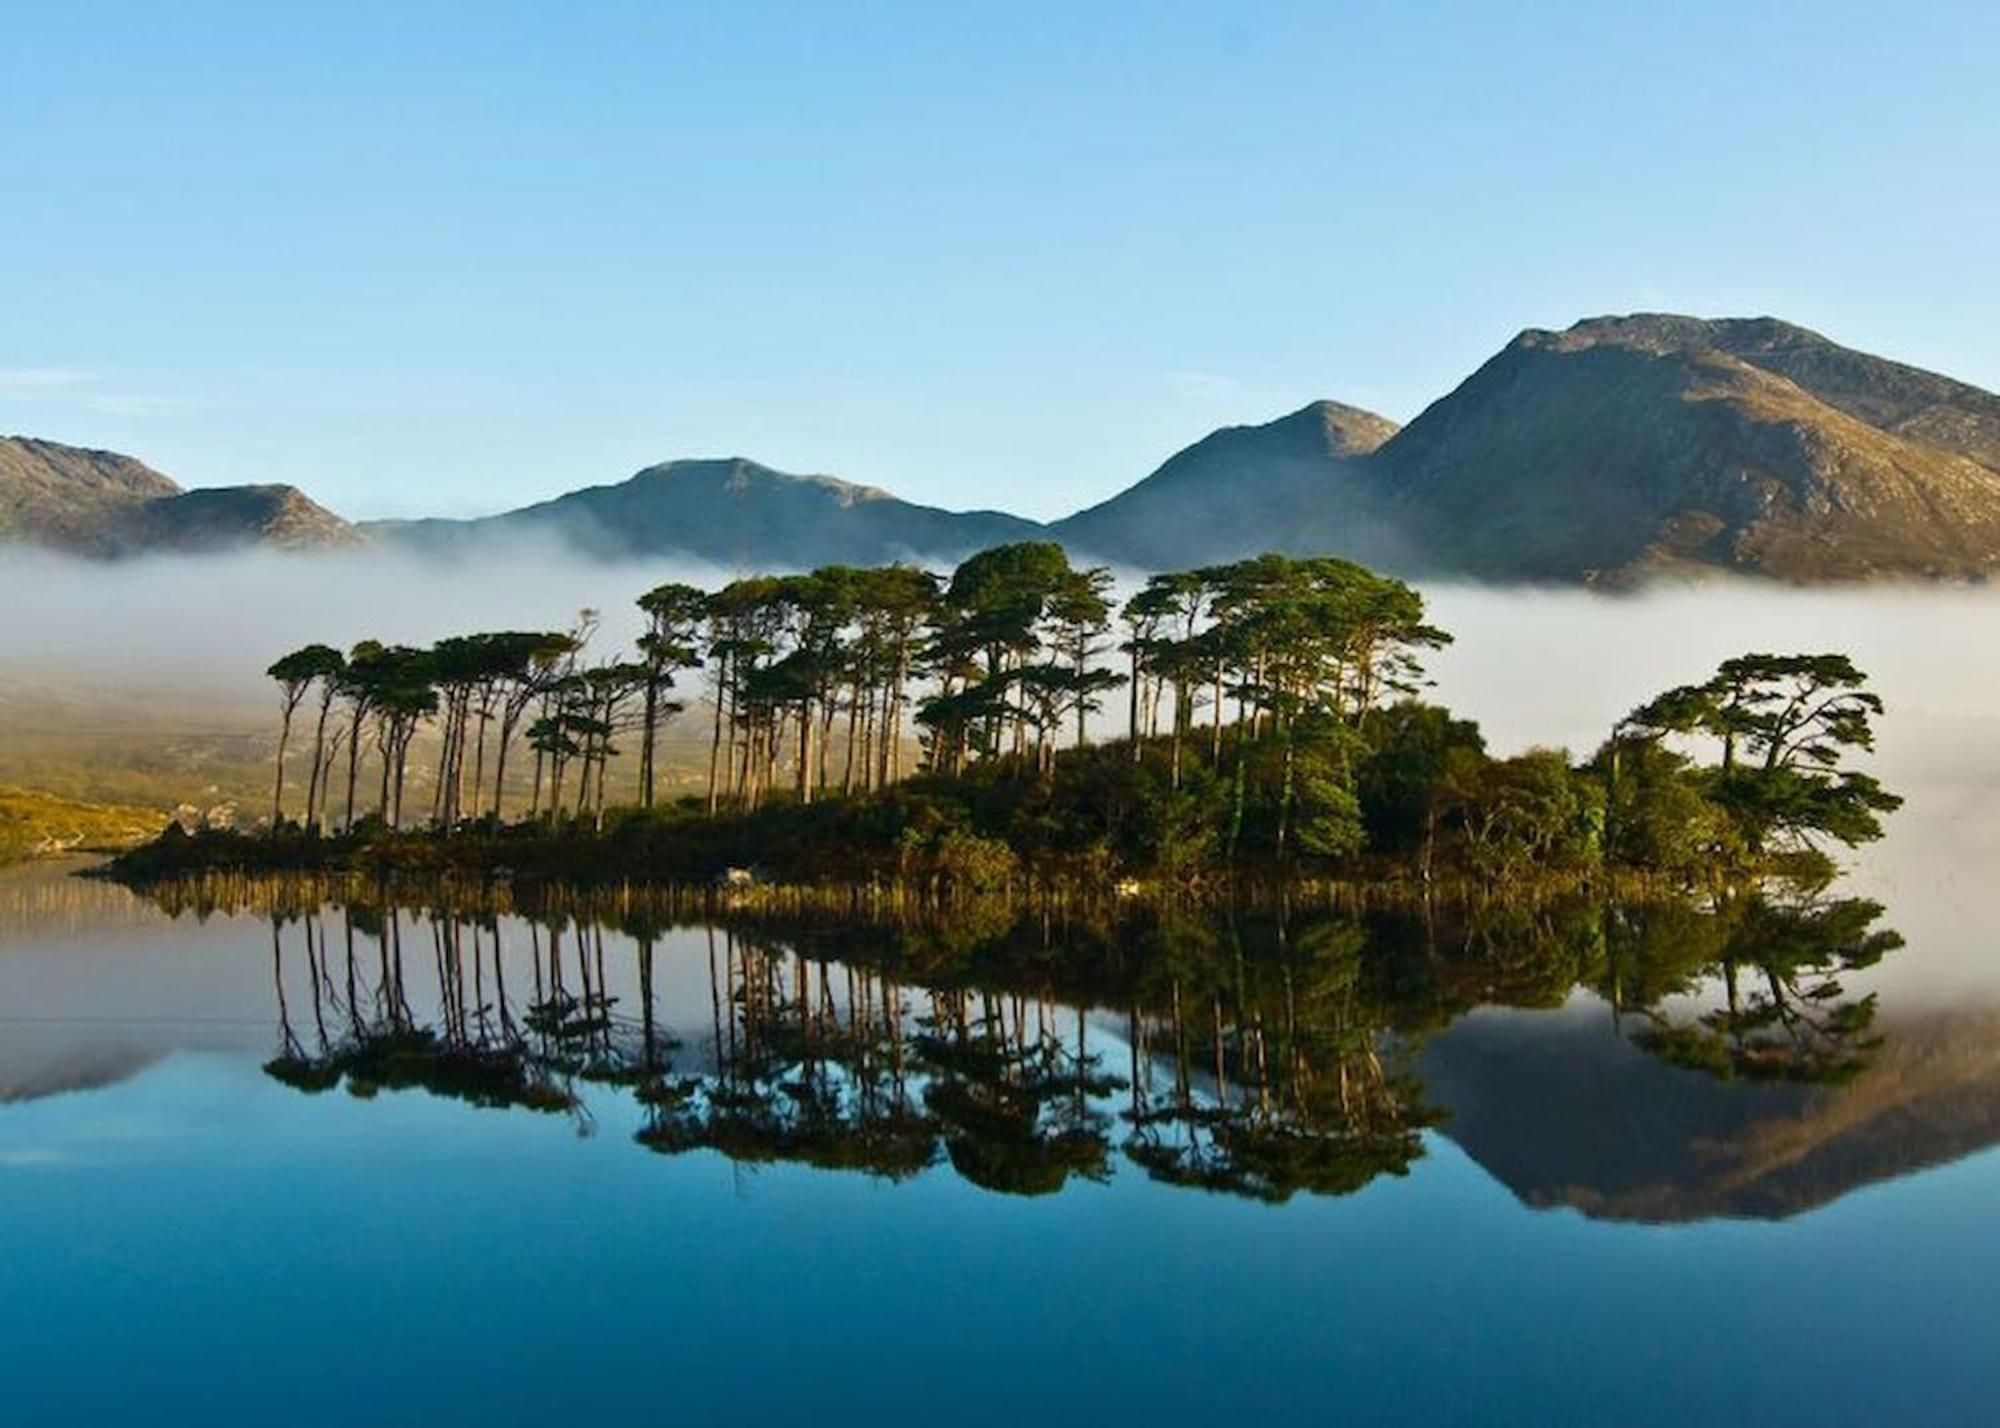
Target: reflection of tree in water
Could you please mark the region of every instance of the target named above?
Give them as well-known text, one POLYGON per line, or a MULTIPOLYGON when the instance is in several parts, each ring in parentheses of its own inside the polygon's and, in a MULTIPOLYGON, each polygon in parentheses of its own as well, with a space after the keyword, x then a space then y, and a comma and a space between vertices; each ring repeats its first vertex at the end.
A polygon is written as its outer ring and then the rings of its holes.
POLYGON ((268 902, 282 1047, 266 1069, 302 1091, 421 1088, 480 1105, 566 1112, 587 1130, 586 1084, 629 1088, 642 1112, 637 1141, 662 1154, 711 1149, 742 1163, 791 1162, 903 1180, 941 1162, 988 1190, 1037 1195, 1111 1174, 1114 1144, 1152 1179, 1277 1202, 1299 1193, 1344 1194, 1411 1167, 1438 1115, 1411 1068, 1420 1041, 1476 1005, 1559 1006, 1580 987, 1602 994, 1632 1039, 1669 1062, 1732 1078, 1835 1080, 1857 1073, 1877 1047, 1873 996, 1848 996, 1841 978, 1902 944, 1870 903, 1754 892, 1712 905, 1601 902, 1209 911, 1144 908, 1096 920, 1047 913, 830 919, 766 914, 706 925, 708 1006, 677 1008, 709 1045, 682 1049, 664 1029, 655 991, 656 944, 676 919, 642 903, 599 910, 573 899, 527 923, 445 901, 413 912, 353 901, 332 925, 316 901, 268 902), (1121 1023, 1129 1067, 1107 1075, 1103 1045, 1121 1023))
POLYGON ((638 1141, 664 1154, 711 1148, 744 1162, 798 1161, 823 1168, 861 1170, 895 1180, 914 1175, 935 1161, 935 1127, 911 1097, 903 990, 893 979, 862 969, 812 961, 726 929, 719 941, 711 926, 708 943, 714 1062, 707 1074, 668 1075, 651 1080, 638 1091, 649 1112, 638 1141))
POLYGON ((1832 1082, 1850 1079, 1864 1070, 1882 1043, 1875 1030, 1877 995, 1849 996, 1842 977, 1875 965, 1904 942, 1897 932, 1876 927, 1882 907, 1865 899, 1827 899, 1813 891, 1758 891, 1734 897, 1699 915, 1684 909, 1653 909, 1623 918, 1606 993, 1614 1007, 1637 1018, 1634 1040, 1667 1062, 1730 1078, 1832 1082), (1695 1001, 1710 983, 1719 983, 1719 1000, 1704 1009, 1680 1010, 1678 1001, 1695 1001))
POLYGON ((1279 924, 1277 958, 1248 959, 1232 926, 1227 957, 1190 955, 1186 941, 1174 940, 1162 967, 1168 1011, 1164 1017, 1135 1012, 1130 1026, 1134 1065, 1127 1154, 1157 1180, 1281 1201, 1302 1190, 1319 1194, 1350 1194, 1383 1173, 1402 1174, 1422 1153, 1420 1130, 1437 1118, 1422 1102, 1421 1088, 1400 1064, 1400 1052, 1363 989, 1364 932, 1356 922, 1325 921, 1294 931, 1279 924), (1167 1071, 1156 1086, 1156 1061, 1167 1071))
POLYGON ((991 993, 952 988, 931 994, 931 1011, 917 1045, 929 1076, 924 1103, 942 1126, 947 1153, 961 1176, 987 1189, 1031 1196, 1061 1190, 1072 1177, 1101 1181, 1109 1177, 1108 1115, 1094 1103, 1123 1084, 1098 1072, 1099 1057, 1088 1049, 1085 1011, 1055 1008, 1046 994, 991 993), (1073 1032, 1066 1037, 1059 1025, 1063 1017, 1073 1018, 1073 1032))
MULTIPOLYGON (((570 1113, 585 1130, 589 1123, 575 1081, 634 1079, 659 1063, 665 1048, 652 1022, 650 1002, 636 1027, 616 1017, 605 987, 602 929, 576 929, 566 948, 562 924, 531 925, 532 994, 518 1012, 510 989, 500 921, 438 908, 418 918, 421 940, 415 948, 405 945, 411 922, 396 909, 351 905, 341 909, 342 945, 337 953, 331 948, 321 912, 273 913, 270 917, 281 1046, 265 1069, 273 1078, 310 1092, 345 1084, 352 1095, 368 1099, 384 1090, 421 1089, 481 1106, 570 1113), (295 1025, 284 960, 285 928, 300 925, 312 1022, 305 1037, 295 1025), (409 964, 427 953, 435 991, 435 1017, 420 1019, 412 1008, 409 964)), ((641 948, 641 983, 650 993, 650 948, 641 948)))

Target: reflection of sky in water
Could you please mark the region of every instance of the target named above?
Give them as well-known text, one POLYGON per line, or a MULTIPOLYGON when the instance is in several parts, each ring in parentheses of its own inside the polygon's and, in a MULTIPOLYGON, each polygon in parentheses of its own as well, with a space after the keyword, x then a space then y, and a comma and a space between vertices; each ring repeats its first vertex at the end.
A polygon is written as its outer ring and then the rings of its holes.
POLYGON ((0 1287, 11 1423, 520 1421, 551 1415, 684 1421, 879 1421, 885 1413, 946 1411, 961 1422, 1181 1420, 1242 1416, 1514 1421, 1970 1421, 2000 1384, 1992 1356, 1991 1274, 2000 1237, 1990 1211, 2000 1164, 1994 1153, 1869 1191, 1782 1226, 1718 1222, 1668 1229, 1596 1224, 1570 1213, 1531 1214, 1440 1136, 1409 1181, 1382 1180, 1353 1197, 1268 1207, 1155 1186, 1135 1174, 1038 1201, 991 1196, 938 1173, 892 1188, 862 1178, 634 1153, 637 1108, 618 1095, 599 1097, 597 1135, 581 1142, 564 1119, 469 1109, 420 1095, 304 1098, 263 1079, 247 1060, 186 1053, 110 1091, 13 1107, 0 1116, 0 1149, 48 1157, 0 1171, 0 1216, 9 1229, 0 1287))

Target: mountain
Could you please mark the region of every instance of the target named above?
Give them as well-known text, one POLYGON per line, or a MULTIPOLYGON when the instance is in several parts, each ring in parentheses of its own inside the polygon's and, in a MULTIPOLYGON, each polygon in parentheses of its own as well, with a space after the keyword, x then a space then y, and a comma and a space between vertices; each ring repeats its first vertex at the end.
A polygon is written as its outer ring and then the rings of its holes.
POLYGON ((1802 583, 1895 575, 1955 579, 1986 576, 2000 561, 2000 399, 1960 383, 1839 347, 1816 334, 1769 319, 1710 322, 1669 315, 1586 320, 1562 332, 1527 330, 1370 457, 1370 479, 1416 558, 1415 572, 1498 579, 1626 583, 1656 574, 1720 569, 1802 583))
POLYGON ((181 488, 172 480, 135 459, 112 452, 72 447, 25 437, 0 437, 0 539, 26 539, 67 547, 86 547, 120 512, 145 501, 178 495, 181 488))
POLYGON ((2000 398, 1965 383, 1842 347, 1809 330, 1769 318, 1714 320, 1644 313, 1586 320, 1563 331, 1528 330, 1404 428, 1335 403, 1319 403, 1265 426, 1225 429, 1184 450, 1127 492, 1056 524, 1056 535, 1099 558, 1154 568, 1228 559, 1263 550, 1338 554, 1408 575, 1621 586, 1661 575, 1731 572, 1803 584, 1885 577, 1984 579, 2000 565, 2000 398))
POLYGON ((271 484, 196 489, 143 503, 129 512, 113 538, 121 555, 146 551, 209 551, 253 544, 285 551, 320 550, 359 545, 363 540, 354 526, 316 503, 292 485, 271 484))
POLYGON ((792 475, 740 458, 677 460, 646 468, 620 484, 581 489, 540 504, 487 518, 376 523, 364 529, 396 544, 440 552, 472 549, 488 539, 558 541, 600 559, 681 554, 732 568, 800 568, 829 563, 880 563, 913 558, 954 559, 992 545, 1039 537, 1044 529, 1034 522, 995 512, 953 512, 903 501, 882 491, 821 475, 792 475))
POLYGON ((1098 557, 1147 569, 1171 568, 1245 557, 1273 549, 1299 551, 1297 519, 1309 513, 1314 529, 1346 531, 1351 541, 1382 529, 1381 503, 1361 460, 1396 435, 1396 424, 1373 413, 1331 401, 1320 401, 1264 425, 1225 427, 1175 454, 1150 475, 1113 498, 1056 523, 1050 532, 1065 544, 1098 557))
POLYGON ((361 540, 353 526, 288 485, 261 485, 185 490, 165 475, 128 456, 23 437, 0 437, 0 543, 15 541, 46 546, 76 554, 109 557, 161 552, 209 552, 259 545, 284 550, 323 549, 354 545, 361 540))

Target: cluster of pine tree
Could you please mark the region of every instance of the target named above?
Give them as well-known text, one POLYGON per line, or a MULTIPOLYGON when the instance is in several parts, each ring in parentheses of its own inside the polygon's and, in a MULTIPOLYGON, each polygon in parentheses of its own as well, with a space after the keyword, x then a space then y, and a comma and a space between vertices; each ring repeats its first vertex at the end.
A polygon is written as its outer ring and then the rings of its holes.
POLYGON ((593 659, 594 611, 563 632, 488 632, 442 640, 427 650, 365 641, 347 653, 311 644, 272 665, 283 711, 271 823, 285 828, 285 756, 303 709, 312 723, 303 829, 361 834, 421 826, 447 836, 523 825, 574 833, 647 818, 611 802, 612 764, 636 744, 633 806, 652 810, 662 787, 661 730, 684 708, 677 682, 705 674, 705 769, 683 766, 671 819, 734 820, 748 840, 732 853, 806 875, 881 873, 887 856, 974 881, 1056 871, 1179 877, 1218 867, 1390 861, 1428 881, 1441 862, 1486 879, 1615 863, 1685 875, 1829 838, 1849 845, 1875 837, 1895 798, 1841 760, 1870 744, 1880 701, 1841 655, 1747 655, 1636 710, 1582 766, 1558 750, 1491 758, 1475 725, 1419 700, 1423 654, 1446 643, 1415 588, 1342 559, 1271 556, 1154 576, 1119 606, 1109 571, 1074 566, 1060 545, 1032 541, 985 550, 946 575, 901 565, 742 578, 713 591, 666 583, 638 598, 645 625, 632 654, 593 659), (418 731, 428 730, 427 812, 404 806, 418 731), (783 814, 830 802, 871 816, 784 823, 783 814), (839 839, 840 849, 784 845, 839 839))

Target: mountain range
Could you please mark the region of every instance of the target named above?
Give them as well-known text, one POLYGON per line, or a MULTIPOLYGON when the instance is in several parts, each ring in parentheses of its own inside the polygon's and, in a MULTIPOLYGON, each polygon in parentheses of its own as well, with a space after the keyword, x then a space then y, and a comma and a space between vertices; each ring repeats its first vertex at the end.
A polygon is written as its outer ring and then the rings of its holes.
POLYGON ((187 491, 132 458, 25 439, 0 439, 0 533, 94 556, 260 544, 294 549, 374 543, 443 554, 473 550, 492 538, 558 545, 606 560, 685 555, 733 568, 777 569, 909 559, 948 560, 1012 539, 1055 538, 1088 557, 1152 570, 1226 560, 1266 550, 1345 556, 1406 575, 1622 586, 1659 576, 1728 572, 1802 583, 1880 578, 1985 579, 2000 565, 2000 395, 1852 349, 1778 319, 1709 319, 1647 314, 1589 319, 1562 331, 1527 330, 1407 425, 1328 400, 1260 425, 1229 427, 1206 436, 1112 499, 1046 525, 996 511, 950 512, 828 476, 787 474, 743 458, 676 460, 494 517, 349 525, 287 485, 187 491))

